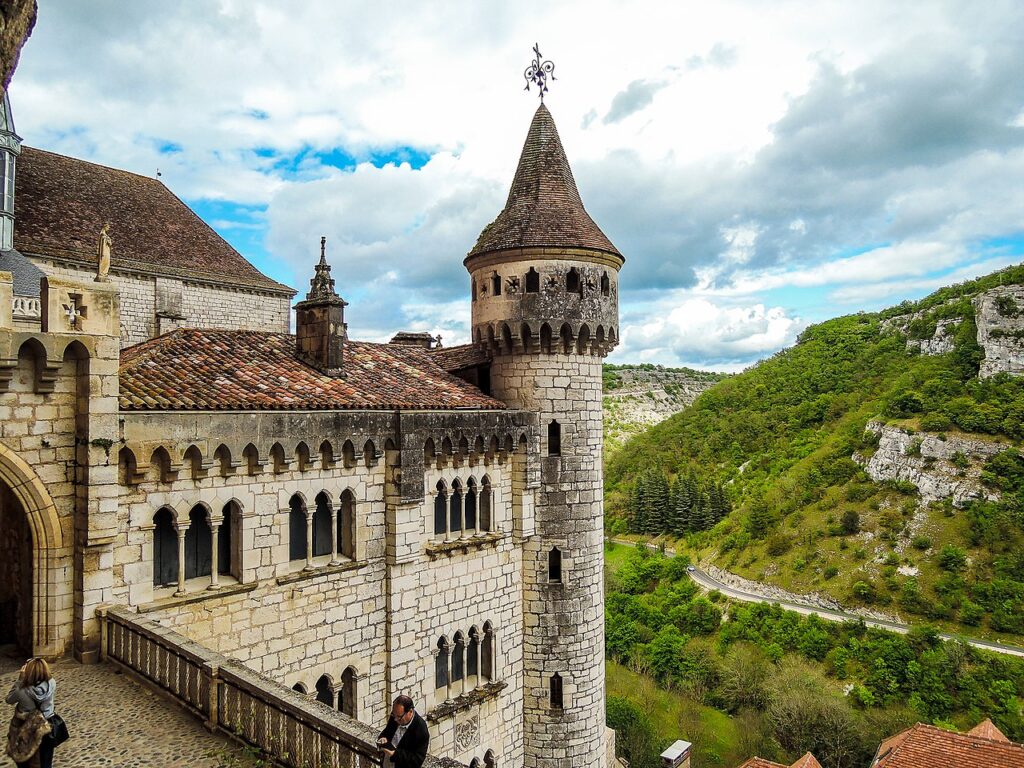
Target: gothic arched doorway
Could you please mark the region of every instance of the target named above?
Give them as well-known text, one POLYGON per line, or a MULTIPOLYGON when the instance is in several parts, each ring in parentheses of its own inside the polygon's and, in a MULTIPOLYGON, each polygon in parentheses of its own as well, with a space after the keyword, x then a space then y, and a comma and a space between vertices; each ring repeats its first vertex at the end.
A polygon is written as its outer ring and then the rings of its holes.
POLYGON ((64 536, 53 500, 29 464, 8 447, 0 442, 0 634, 4 643, 16 645, 25 653, 50 656, 62 654, 71 635, 70 594, 70 559, 64 547, 64 536), (59 612, 63 619, 58 619, 58 605, 62 597, 69 604, 59 612))
POLYGON ((21 653, 31 655, 33 650, 33 600, 32 537, 27 518, 20 502, 8 486, 0 483, 0 646, 14 645, 21 653))

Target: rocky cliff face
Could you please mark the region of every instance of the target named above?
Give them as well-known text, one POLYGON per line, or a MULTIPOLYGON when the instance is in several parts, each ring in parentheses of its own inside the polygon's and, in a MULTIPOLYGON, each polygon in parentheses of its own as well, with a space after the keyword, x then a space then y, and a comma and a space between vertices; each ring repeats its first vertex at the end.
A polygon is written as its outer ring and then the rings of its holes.
POLYGON ((977 341, 985 349, 985 357, 979 373, 982 378, 1002 372, 1018 375, 1024 374, 1024 286, 1013 285, 998 287, 977 296, 973 301, 978 329, 977 341))
POLYGON ((614 450, 634 435, 686 408, 702 393, 720 380, 721 375, 657 368, 616 368, 614 372, 616 388, 604 391, 604 417, 606 449, 614 450))
POLYGON ((869 458, 855 452, 853 458, 864 467, 870 477, 877 482, 889 480, 911 482, 917 487, 923 503, 952 498, 954 505, 959 506, 974 498, 996 499, 999 495, 983 486, 980 480, 981 468, 990 457, 1010 447, 1008 443, 949 435, 944 439, 937 434, 923 433, 912 434, 904 429, 873 421, 868 423, 867 430, 878 436, 878 447, 869 458))

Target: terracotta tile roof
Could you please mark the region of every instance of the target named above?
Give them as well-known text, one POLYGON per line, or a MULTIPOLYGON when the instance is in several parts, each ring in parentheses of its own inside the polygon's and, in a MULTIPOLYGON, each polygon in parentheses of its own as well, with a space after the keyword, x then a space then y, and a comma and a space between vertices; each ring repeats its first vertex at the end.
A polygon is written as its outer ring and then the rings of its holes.
POLYGON ((809 751, 790 766, 790 768, 822 768, 821 764, 809 751))
POLYGON ((328 377, 296 358, 294 335, 247 331, 181 329, 122 350, 120 370, 120 406, 122 410, 251 410, 418 409, 441 410, 464 409, 504 409, 504 404, 483 394, 479 389, 445 372, 425 349, 410 346, 346 342, 343 378, 328 377))
POLYGON ((21 253, 95 264, 98 232, 105 221, 111 224, 110 233, 113 240, 112 267, 133 268, 179 277, 195 276, 239 286, 293 294, 293 290, 263 275, 158 180, 25 146, 17 162, 14 245, 21 253))
POLYGON ((450 347, 436 348, 430 351, 432 358, 442 369, 451 372, 486 364, 490 361, 487 355, 472 344, 467 344, 450 347))
POLYGON ((919 723, 881 743, 871 768, 964 768, 1019 768, 1024 767, 1024 745, 979 736, 948 731, 929 725, 919 723))
POLYGON ((527 247, 567 247, 590 248, 621 255, 585 210, 551 114, 542 103, 533 118, 505 207, 495 220, 482 231, 469 256, 504 249, 527 247))
POLYGON ((1005 743, 1010 743, 1010 741, 994 723, 988 717, 969 731, 967 735, 975 736, 1005 743))
POLYGON ((789 768, 788 766, 758 757, 751 757, 737 768, 789 768))

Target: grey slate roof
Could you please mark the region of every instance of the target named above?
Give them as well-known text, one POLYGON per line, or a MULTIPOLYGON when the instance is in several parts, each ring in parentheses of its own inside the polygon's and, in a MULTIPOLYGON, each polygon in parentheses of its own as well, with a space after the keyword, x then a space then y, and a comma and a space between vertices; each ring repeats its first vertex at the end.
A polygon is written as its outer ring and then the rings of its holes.
POLYGON ((468 258, 484 253, 508 249, 530 247, 582 248, 594 249, 622 256, 619 252, 586 212, 553 119, 547 108, 542 103, 532 121, 505 207, 495 220, 483 230, 468 258))
POLYGON ((13 273, 13 291, 15 295, 35 298, 40 296, 40 280, 44 275, 43 271, 33 264, 17 250, 0 251, 0 271, 13 273))

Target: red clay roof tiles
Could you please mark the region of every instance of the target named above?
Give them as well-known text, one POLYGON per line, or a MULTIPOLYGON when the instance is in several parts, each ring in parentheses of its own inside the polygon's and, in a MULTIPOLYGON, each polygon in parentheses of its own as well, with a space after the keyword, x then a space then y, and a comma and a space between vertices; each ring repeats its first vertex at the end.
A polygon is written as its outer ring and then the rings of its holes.
POLYGON ((328 377, 295 357, 295 339, 292 335, 247 331, 180 329, 121 351, 120 406, 122 410, 265 410, 406 409, 410 410, 503 409, 505 405, 443 370, 426 349, 400 345, 346 342, 343 377, 328 377))
POLYGON ((431 355, 435 362, 446 371, 451 372, 486 364, 490 361, 487 355, 472 344, 466 344, 450 347, 435 348, 431 351, 431 355))
POLYGON ((1024 768, 1024 745, 968 734, 952 732, 929 725, 919 723, 888 739, 882 743, 871 766, 875 768, 989 768, 1024 768))
POLYGON ((15 247, 25 254, 96 264, 98 235, 103 224, 109 221, 113 245, 112 268, 137 269, 174 276, 204 278, 226 284, 291 294, 295 291, 263 275, 158 180, 25 146, 17 164, 15 247))
POLYGON ((513 248, 536 247, 589 248, 621 255, 585 210, 552 116, 542 103, 532 121, 505 207, 495 220, 482 231, 470 255, 513 248))

